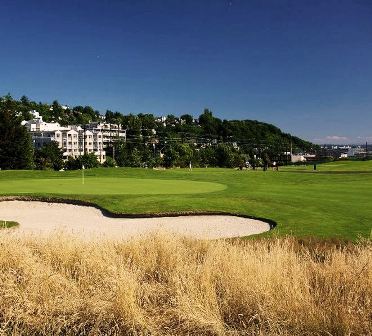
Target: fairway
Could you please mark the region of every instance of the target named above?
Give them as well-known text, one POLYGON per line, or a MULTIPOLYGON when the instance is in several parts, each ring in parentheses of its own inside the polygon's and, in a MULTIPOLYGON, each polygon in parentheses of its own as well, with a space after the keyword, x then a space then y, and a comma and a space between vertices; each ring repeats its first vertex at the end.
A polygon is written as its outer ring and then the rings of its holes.
POLYGON ((209 182, 192 181, 182 180, 170 180, 127 178, 93 177, 88 177, 84 179, 84 185, 81 177, 74 178, 60 178, 46 179, 48 178, 12 180, 0 184, 0 194, 33 194, 37 193, 48 194, 77 194, 86 195, 90 194, 111 195, 128 194, 126 195, 146 194, 153 195, 160 194, 187 194, 204 193, 220 191, 226 188, 224 184, 209 182))
POLYGON ((320 237, 356 240, 360 237, 370 237, 372 228, 372 161, 344 161, 318 165, 317 171, 313 171, 312 165, 304 166, 280 167, 279 171, 241 171, 232 169, 208 168, 183 169, 155 170, 137 168, 98 168, 85 171, 85 184, 82 185, 81 171, 56 172, 52 171, 0 171, 0 195, 22 195, 48 198, 53 197, 87 202, 95 204, 114 213, 139 215, 218 212, 269 219, 277 223, 276 229, 262 235, 287 235, 320 237))

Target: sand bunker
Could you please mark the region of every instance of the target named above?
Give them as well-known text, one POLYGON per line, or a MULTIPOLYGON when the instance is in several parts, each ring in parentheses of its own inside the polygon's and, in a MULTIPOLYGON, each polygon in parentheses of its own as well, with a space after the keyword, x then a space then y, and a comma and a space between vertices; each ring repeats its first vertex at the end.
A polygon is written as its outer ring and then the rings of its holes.
POLYGON ((172 232, 197 238, 204 238, 208 239, 246 236, 260 233, 270 230, 270 225, 262 221, 234 216, 221 215, 205 216, 191 216, 144 218, 112 218, 104 216, 100 210, 92 207, 73 205, 69 204, 19 201, 2 201, 0 205, 0 219, 17 221, 20 225, 16 228, 6 230, 6 234, 18 235, 31 234, 39 236, 55 235, 62 232, 88 239, 100 238, 117 239, 126 239, 156 231, 162 231, 172 232))

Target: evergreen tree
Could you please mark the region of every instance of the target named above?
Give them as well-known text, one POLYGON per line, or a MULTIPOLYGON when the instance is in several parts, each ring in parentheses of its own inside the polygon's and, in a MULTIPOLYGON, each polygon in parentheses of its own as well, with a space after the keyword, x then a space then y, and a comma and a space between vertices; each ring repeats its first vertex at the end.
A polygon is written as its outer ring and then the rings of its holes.
POLYGON ((0 102, 0 169, 33 169, 33 148, 30 136, 25 127, 21 125, 21 121, 22 117, 17 115, 17 110, 16 112, 17 105, 10 95, 2 98, 0 102))
POLYGON ((58 147, 58 143, 53 141, 47 144, 46 144, 40 149, 35 151, 35 162, 36 168, 41 170, 50 169, 58 170, 62 169, 64 165, 63 160, 63 154, 62 150, 58 147))

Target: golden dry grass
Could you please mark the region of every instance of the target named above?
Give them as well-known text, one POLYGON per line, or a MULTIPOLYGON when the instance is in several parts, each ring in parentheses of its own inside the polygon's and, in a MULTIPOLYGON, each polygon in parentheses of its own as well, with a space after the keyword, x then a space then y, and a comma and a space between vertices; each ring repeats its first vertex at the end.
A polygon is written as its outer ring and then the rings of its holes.
POLYGON ((85 242, 69 237, 60 237, 53 239, 17 238, 6 235, 0 236, 0 335, 252 335, 369 335, 372 329, 372 243, 367 241, 354 246, 341 249, 329 248, 318 253, 315 249, 301 248, 294 239, 286 238, 244 242, 212 241, 201 241, 163 234, 156 234, 145 238, 124 242, 85 242))

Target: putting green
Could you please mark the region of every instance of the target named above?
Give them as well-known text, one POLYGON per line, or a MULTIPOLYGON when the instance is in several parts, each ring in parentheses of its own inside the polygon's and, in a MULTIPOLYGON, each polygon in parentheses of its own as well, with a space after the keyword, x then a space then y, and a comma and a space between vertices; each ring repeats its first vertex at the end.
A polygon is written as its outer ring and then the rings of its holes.
POLYGON ((219 183, 184 180, 143 179, 133 178, 108 178, 86 177, 83 185, 81 178, 75 178, 35 179, 31 179, 9 180, 0 184, 0 194, 36 194, 40 193, 51 194, 104 194, 108 195, 121 194, 183 194, 206 193, 220 191, 226 189, 225 185, 219 183))

